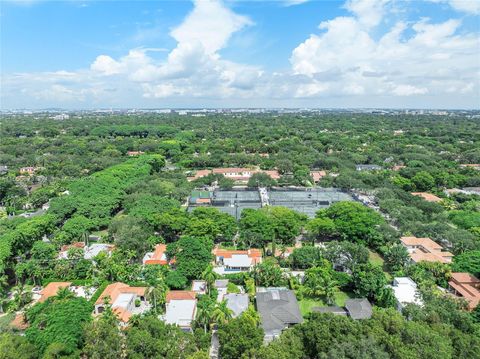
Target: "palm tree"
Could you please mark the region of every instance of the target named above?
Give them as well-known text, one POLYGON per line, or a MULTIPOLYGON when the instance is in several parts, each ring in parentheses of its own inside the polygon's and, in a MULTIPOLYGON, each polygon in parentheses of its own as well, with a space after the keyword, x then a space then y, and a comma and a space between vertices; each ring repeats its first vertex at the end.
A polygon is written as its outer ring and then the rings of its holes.
POLYGON ((210 302, 203 300, 205 301, 200 300, 197 305, 197 309, 196 322, 200 325, 204 327, 204 332, 206 333, 207 332, 207 328, 211 321, 212 307, 210 302))
POLYGON ((158 285, 150 288, 147 294, 147 300, 151 303, 153 303, 153 308, 155 312, 158 312, 158 307, 162 308, 165 303, 166 298, 166 294, 168 289, 164 283, 162 283, 158 285))
POLYGON ((210 263, 203 272, 202 275, 202 279, 206 281, 207 285, 207 293, 210 293, 210 290, 214 283, 217 278, 217 274, 214 272, 213 267, 210 263))
POLYGON ((212 321, 218 325, 218 324, 222 325, 227 323, 231 319, 233 315, 233 311, 229 308, 228 308, 226 300, 221 301, 223 302, 217 303, 217 304, 211 315, 212 319, 212 321))
POLYGON ((318 297, 324 294, 324 287, 322 282, 318 276, 309 276, 306 281, 305 284, 305 294, 306 294, 311 297, 318 297))
POLYGON ((251 322, 253 327, 257 327, 257 326, 260 321, 260 317, 258 313, 252 304, 249 304, 248 308, 242 313, 242 317, 250 321, 251 322))
POLYGON ((75 297, 74 293, 71 291, 70 291, 68 287, 63 287, 59 289, 58 289, 57 293, 55 297, 59 300, 71 299, 71 298, 75 297))
POLYGON ((249 296, 250 300, 253 300, 256 291, 254 278, 253 280, 252 278, 249 278, 245 279, 245 285, 246 291, 249 296))
POLYGON ((16 311, 22 307, 30 302, 32 298, 32 294, 30 291, 26 291, 24 285, 25 284, 20 284, 13 289, 14 294, 15 292, 13 301, 15 304, 16 311))
POLYGON ((323 280, 323 290, 326 301, 328 305, 332 305, 335 301, 335 295, 338 291, 337 282, 331 278, 328 277, 323 280))

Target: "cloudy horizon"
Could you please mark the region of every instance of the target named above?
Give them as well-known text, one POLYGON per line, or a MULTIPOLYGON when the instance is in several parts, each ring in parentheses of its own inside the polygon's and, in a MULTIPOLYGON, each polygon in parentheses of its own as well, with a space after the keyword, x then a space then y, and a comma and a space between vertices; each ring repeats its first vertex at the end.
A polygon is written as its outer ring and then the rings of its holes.
POLYGON ((1 108, 61 108, 72 109, 105 108, 281 107, 342 108, 427 108, 478 109, 480 101, 480 2, 472 0, 433 0, 427 1, 355 0, 326 2, 297 0, 262 2, 199 0, 191 2, 110 2, 78 1, 52 2, 36 0, 2 1, 1 14, 2 24, 1 108))

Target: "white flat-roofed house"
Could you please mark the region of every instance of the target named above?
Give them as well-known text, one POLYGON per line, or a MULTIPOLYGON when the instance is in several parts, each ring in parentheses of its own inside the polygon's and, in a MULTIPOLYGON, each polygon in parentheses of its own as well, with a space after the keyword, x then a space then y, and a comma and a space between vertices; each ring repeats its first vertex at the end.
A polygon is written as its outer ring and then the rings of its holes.
POLYGON ((92 259, 96 257, 100 253, 104 252, 110 255, 113 250, 114 250, 115 246, 111 244, 99 243, 94 243, 89 245, 89 246, 84 248, 84 259, 92 259))
POLYGON ((255 265, 262 262, 262 255, 261 250, 257 249, 241 250, 228 250, 216 248, 212 251, 215 257, 215 266, 214 270, 219 274, 237 273, 251 270, 255 265))
POLYGON ((217 290, 217 302, 221 302, 224 298, 228 291, 228 284, 229 280, 227 279, 219 279, 214 281, 214 286, 217 290))
POLYGON ((164 321, 168 324, 173 324, 179 326, 184 331, 190 332, 192 323, 195 318, 197 309, 197 301, 195 292, 191 291, 180 291, 171 291, 167 293, 166 300, 166 311, 163 317, 164 321))
POLYGON ((423 304, 420 294, 418 290, 417 285, 413 280, 408 277, 395 277, 393 283, 392 288, 394 292, 394 295, 397 301, 397 310, 401 312, 407 304, 414 304, 422 306, 423 304))
POLYGON ((70 250, 76 248, 83 250, 84 259, 91 260, 95 258, 99 253, 104 252, 111 256, 111 252, 115 249, 115 245, 111 244, 99 243, 94 243, 87 246, 82 242, 74 242, 73 244, 67 245, 62 246, 58 256, 59 259, 68 259, 70 250))
POLYGON ((204 280, 193 280, 192 283, 192 291, 193 291, 197 294, 206 294, 207 286, 207 282, 204 280))

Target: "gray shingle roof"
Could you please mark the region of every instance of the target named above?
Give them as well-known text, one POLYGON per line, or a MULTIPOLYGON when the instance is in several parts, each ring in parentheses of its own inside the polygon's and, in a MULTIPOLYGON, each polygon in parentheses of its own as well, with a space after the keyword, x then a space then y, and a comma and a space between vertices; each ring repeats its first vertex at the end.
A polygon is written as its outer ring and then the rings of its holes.
POLYGON ((367 299, 363 298, 361 299, 347 299, 345 303, 345 307, 349 314, 352 319, 369 319, 372 315, 372 307, 370 303, 367 299))
POLYGON ((247 310, 249 303, 249 299, 248 294, 228 294, 224 296, 224 298, 227 302, 227 307, 233 311, 233 317, 237 317, 238 316, 246 310, 247 310))
POLYGON ((261 324, 266 334, 280 331, 292 324, 297 324, 302 322, 303 320, 298 304, 297 300, 293 291, 285 289, 275 289, 269 290, 268 289, 264 292, 257 292, 256 297, 257 309, 261 318, 261 324))
POLYGON ((218 279, 220 280, 215 280, 214 285, 215 288, 226 288, 228 284, 229 280, 227 279, 218 279))

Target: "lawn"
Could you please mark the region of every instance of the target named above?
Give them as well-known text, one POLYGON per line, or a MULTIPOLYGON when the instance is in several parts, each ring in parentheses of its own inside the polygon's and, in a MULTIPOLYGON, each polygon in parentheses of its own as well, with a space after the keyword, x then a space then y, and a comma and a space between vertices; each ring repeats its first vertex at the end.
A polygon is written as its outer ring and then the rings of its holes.
POLYGON ((344 306, 346 300, 352 297, 352 294, 347 292, 339 291, 338 291, 335 296, 335 304, 338 306, 344 306))
POLYGON ((300 301, 299 300, 299 305, 302 316, 304 317, 309 313, 311 312, 313 307, 321 307, 326 305, 322 300, 318 300, 309 298, 305 298, 300 301))
MULTIPOLYGON (((370 263, 374 264, 372 265, 377 265, 383 268, 384 266, 384 259, 377 253, 370 250, 369 251, 369 257, 370 263)), ((393 280, 392 275, 384 270, 383 270, 388 281, 389 281, 393 280)))
MULTIPOLYGON (((320 307, 327 306, 326 302, 321 299, 306 298, 306 297, 299 301, 299 305, 301 313, 304 317, 311 312, 313 307, 320 307)), ((351 293, 339 291, 335 295, 335 305, 340 306, 344 306, 347 299, 352 297, 351 293)))
POLYGON ((370 250, 369 251, 369 257, 370 263, 383 267, 384 261, 382 257, 377 253, 370 250))

